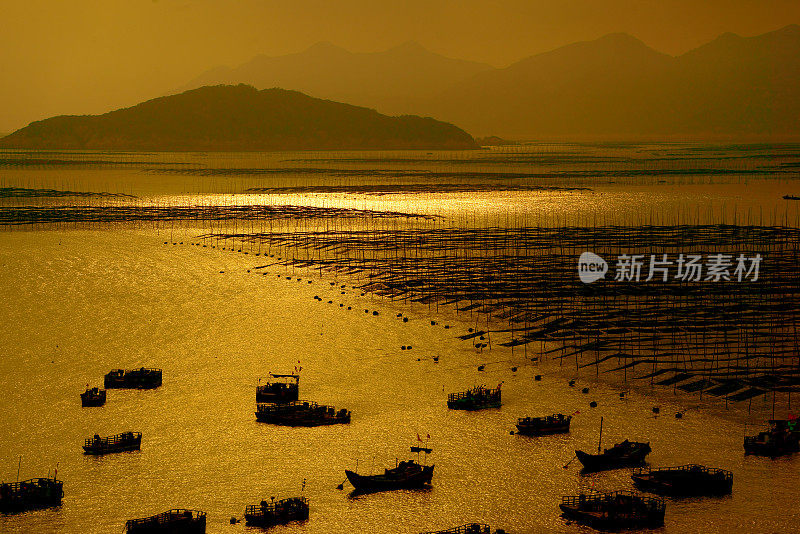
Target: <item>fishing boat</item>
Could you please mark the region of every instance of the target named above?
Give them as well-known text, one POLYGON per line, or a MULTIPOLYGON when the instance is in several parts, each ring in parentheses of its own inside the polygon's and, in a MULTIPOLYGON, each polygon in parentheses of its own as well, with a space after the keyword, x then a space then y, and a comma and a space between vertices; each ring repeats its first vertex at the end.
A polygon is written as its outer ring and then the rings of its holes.
POLYGON ((115 369, 106 374, 104 378, 104 385, 106 389, 118 388, 137 389, 149 389, 156 388, 162 385, 162 369, 152 369, 141 367, 143 368, 130 370, 115 369))
POLYGON ((783 198, 789 200, 800 200, 800 197, 786 194, 788 195, 784 195, 783 198))
POLYGON ((52 478, 35 478, 17 482, 0 483, 0 512, 5 513, 21 512, 32 509, 59 506, 63 497, 63 482, 56 479, 57 472, 52 478))
POLYGON ((565 517, 585 524, 596 529, 612 530, 626 528, 642 528, 657 527, 663 525, 665 512, 665 503, 661 498, 644 497, 626 491, 615 492, 562 497, 560 507, 565 517))
POLYGON ((295 374, 274 374, 270 373, 270 376, 263 385, 260 378, 256 390, 256 403, 278 403, 296 401, 299 397, 299 375, 295 374))
POLYGON ((309 515, 309 507, 307 499, 303 497, 294 497, 281 500, 269 502, 263 499, 259 505, 247 505, 244 517, 246 525, 251 526, 267 527, 280 524, 284 524, 294 521, 300 521, 308 519, 309 515))
POLYGON ((666 495, 679 496, 722 495, 732 493, 733 475, 730 471, 693 464, 655 469, 647 468, 639 468, 634 470, 631 477, 635 485, 641 490, 666 495))
POLYGON ((97 433, 91 438, 85 440, 83 447, 85 454, 94 454, 99 455, 103 454, 127 451, 140 450, 142 434, 138 432, 125 432, 114 436, 104 437, 100 437, 97 433))
POLYGON ((533 436, 569 432, 570 424, 572 416, 561 414, 555 414, 545 417, 531 417, 519 418, 516 425, 518 434, 533 436))
POLYGON ((578 459, 583 465, 586 471, 596 471, 613 469, 636 465, 643 463, 647 454, 651 452, 649 442, 632 442, 625 439, 623 442, 616 444, 611 448, 605 449, 602 453, 592 454, 577 450, 576 455, 578 459))
POLYGON ((646 456, 652 451, 649 442, 632 442, 627 439, 620 443, 615 444, 612 448, 604 449, 601 454, 602 440, 603 419, 601 416, 600 431, 600 436, 598 444, 598 454, 593 454, 587 453, 576 449, 576 457, 583 465, 585 471, 597 471, 613 469, 642 464, 646 456))
POLYGON ((345 409, 336 410, 333 406, 320 405, 314 402, 298 400, 286 403, 259 403, 255 413, 257 421, 286 426, 315 426, 350 423, 351 413, 345 409))
MULTIPOLYGON (((419 534, 491 534, 491 529, 489 525, 477 523, 470 523, 444 530, 423 532, 419 534)), ((503 534, 503 530, 497 530, 494 534, 503 534)))
POLYGON ((501 389, 499 385, 496 389, 489 389, 482 386, 478 386, 464 392, 452 393, 448 395, 447 405, 449 409, 472 410, 477 410, 487 408, 495 408, 501 406, 501 389))
POLYGON ((127 520, 125 527, 125 534, 159 534, 163 533, 176 534, 204 534, 206 531, 206 513, 202 511, 183 509, 174 509, 152 516, 144 518, 127 520))
POLYGON ((757 455, 774 457, 793 453, 800 451, 800 426, 796 419, 790 420, 781 420, 774 419, 769 420, 770 428, 755 435, 745 437, 744 442, 745 455, 757 455))
MULTIPOLYGON (((428 486, 431 482, 435 465, 426 465, 412 459, 398 462, 394 468, 386 468, 382 474, 372 475, 362 475, 349 470, 345 470, 346 477, 357 491, 370 492, 400 489, 422 488, 428 486)), ((426 457, 433 450, 426 447, 411 447, 411 452, 424 452, 426 457)))
POLYGON ((96 407, 103 406, 106 401, 106 390, 95 387, 93 388, 87 388, 85 392, 80 395, 82 407, 96 407))

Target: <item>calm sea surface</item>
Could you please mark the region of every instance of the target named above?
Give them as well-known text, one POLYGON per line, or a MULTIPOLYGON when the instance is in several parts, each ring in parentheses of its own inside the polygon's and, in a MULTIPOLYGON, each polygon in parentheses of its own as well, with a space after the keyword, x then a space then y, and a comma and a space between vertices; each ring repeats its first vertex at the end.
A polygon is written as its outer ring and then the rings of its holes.
MULTIPOLYGON (((699 463, 734 471, 734 494, 724 498, 668 499, 664 532, 793 532, 800 528, 800 457, 770 459, 743 456, 742 436, 759 431, 773 410, 770 398, 733 406, 664 388, 626 385, 583 369, 574 388, 567 385, 576 372, 553 361, 530 361, 549 346, 499 347, 500 333, 482 353, 458 337, 481 318, 446 307, 383 299, 353 288, 354 279, 264 265, 264 258, 188 244, 206 229, 202 224, 85 224, 4 226, 0 232, 0 479, 15 481, 21 456, 20 479, 43 476, 57 468, 66 493, 61 507, 0 517, 0 533, 61 533, 122 532, 125 520, 180 507, 207 511, 209 533, 258 532, 228 520, 262 500, 303 494, 310 500, 311 519, 272 530, 289 533, 414 533, 480 521, 513 533, 583 532, 559 516, 560 496, 582 491, 632 489, 629 469, 582 476, 577 461, 563 469, 576 450, 597 447, 600 418, 604 418, 603 445, 627 439, 652 442, 651 466, 699 463), (284 428, 255 422, 255 382, 270 372, 288 372, 301 365, 301 398, 352 410, 352 424, 317 428, 284 428), (435 471, 432 489, 353 496, 343 474, 346 468, 373 474, 408 456, 419 435, 429 439, 435 471), (104 408, 81 408, 78 394, 88 385, 99 385, 110 368, 162 367, 164 386, 152 391, 110 390, 104 408), (503 408, 472 413, 447 411, 447 392, 503 383, 503 408), (510 435, 518 416, 576 412, 570 434, 541 438, 510 435), (143 432, 142 451, 95 457, 82 455, 83 439, 129 430, 143 432)), ((138 196, 134 203, 159 205, 277 203, 442 214, 451 225, 511 221, 518 225, 603 217, 630 222, 726 218, 728 222, 767 220, 794 224, 797 207, 779 197, 800 191, 796 169, 800 148, 618 147, 547 147, 534 149, 539 163, 500 150, 475 153, 380 153, 357 153, 238 155, 46 155, 62 160, 107 158, 115 165, 53 163, 0 165, 0 187, 122 193, 138 196), (591 192, 555 191, 458 192, 376 196, 360 193, 246 192, 253 187, 387 182, 369 169, 432 170, 453 175, 433 179, 444 184, 473 179, 453 173, 564 172, 574 166, 588 178, 528 177, 516 183, 547 183, 592 188, 591 192), (292 172, 265 177, 252 169, 284 167, 362 169, 357 178, 292 172), (239 169, 228 175, 152 171, 177 161, 193 168, 239 169), (661 172, 676 166, 732 170, 726 174, 661 172), (600 161, 569 164, 569 152, 581 157, 600 161), (613 168, 628 176, 598 176, 613 168), (563 160, 541 163, 553 151, 563 160)), ((81 204, 110 205, 118 199, 0 198, 0 206, 81 204)), ((31 154, 2 153, 0 159, 31 158, 31 154)), ((780 404, 776 415, 784 417, 794 408, 780 404)), ((421 179, 391 177, 407 184, 421 179)), ((246 228, 263 231, 262 221, 246 228)))

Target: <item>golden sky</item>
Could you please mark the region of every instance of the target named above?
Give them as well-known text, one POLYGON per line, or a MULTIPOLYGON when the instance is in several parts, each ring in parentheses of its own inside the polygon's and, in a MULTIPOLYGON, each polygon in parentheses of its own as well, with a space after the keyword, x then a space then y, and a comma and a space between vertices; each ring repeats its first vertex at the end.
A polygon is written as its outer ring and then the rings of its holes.
POLYGON ((300 51, 319 41, 329 41, 355 52, 379 51, 412 39, 443 55, 505 66, 521 58, 577 41, 593 39, 612 32, 627 32, 659 51, 678 55, 729 31, 748 37, 800 22, 800 0, 409 0, 394 2, 378 0, 74 0, 0 0, 0 130, 8 132, 35 120, 58 114, 98 113, 168 93, 206 69, 222 64, 239 65, 257 54, 280 55, 300 51))

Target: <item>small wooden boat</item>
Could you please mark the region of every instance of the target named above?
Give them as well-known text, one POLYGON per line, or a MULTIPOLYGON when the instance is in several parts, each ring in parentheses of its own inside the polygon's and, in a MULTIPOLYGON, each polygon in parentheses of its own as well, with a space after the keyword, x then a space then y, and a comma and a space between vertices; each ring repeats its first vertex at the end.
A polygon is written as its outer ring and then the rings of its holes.
POLYGON ((800 200, 800 197, 786 194, 788 195, 784 195, 783 198, 789 200, 800 200))
POLYGON ((101 437, 96 433, 93 438, 86 439, 83 448, 86 454, 97 454, 95 455, 127 451, 140 450, 142 434, 138 432, 126 432, 112 436, 106 437, 101 437))
POLYGON ((730 471, 693 464, 674 467, 666 467, 657 469, 645 468, 635 469, 631 477, 635 485, 642 490, 665 495, 679 496, 722 495, 732 493, 733 476, 730 471))
POLYGON ((447 405, 449 409, 472 410, 477 410, 487 408, 495 408, 501 406, 501 388, 489 389, 482 386, 479 386, 463 392, 453 393, 448 395, 447 405))
POLYGON ((307 499, 303 497, 293 497, 277 501, 268 502, 263 499, 259 505, 251 505, 246 507, 245 516, 246 525, 253 526, 267 527, 279 524, 284 524, 294 521, 300 521, 308 519, 309 515, 309 507, 307 499))
POLYGON ((345 470, 346 477, 357 491, 380 491, 400 489, 421 488, 430 484, 433 474, 434 466, 419 465, 415 460, 399 461, 395 468, 385 470, 384 474, 372 475, 361 475, 349 470, 345 470))
POLYGON ((576 457, 583 465, 585 471, 597 471, 614 469, 643 464, 645 457, 652 451, 648 442, 632 442, 627 439, 620 443, 614 445, 612 448, 606 449, 601 453, 602 441, 603 418, 601 416, 600 429, 600 436, 598 444, 598 454, 593 454, 587 453, 576 449, 576 457))
POLYGON ((93 388, 87 388, 85 392, 80 395, 81 399, 82 407, 96 407, 103 406, 106 401, 106 390, 95 387, 93 388))
POLYGON ((757 455, 774 457, 793 453, 800 451, 800 426, 796 420, 778 420, 774 419, 769 421, 770 428, 754 436, 745 437, 744 442, 745 455, 757 455))
MULTIPOLYGON (((470 523, 444 530, 423 532, 419 534, 491 534, 491 529, 489 525, 477 523, 470 523)), ((494 534, 504 534, 503 530, 497 530, 494 534)))
POLYGON ((646 456, 652 451, 648 442, 633 442, 625 440, 598 454, 590 454, 576 449, 576 455, 578 459, 583 465, 586 471, 596 471, 614 469, 638 465, 643 463, 646 456))
POLYGON ((554 414, 546 417, 530 417, 520 418, 516 425, 518 434, 533 436, 569 432, 571 417, 563 414, 554 414))
MULTIPOLYGON (((425 465, 413 460, 408 460, 397 463, 395 468, 385 469, 383 474, 371 475, 361 475, 349 470, 345 470, 346 477, 357 491, 370 492, 400 489, 422 488, 428 486, 431 482, 435 465, 425 465)), ((433 451, 426 447, 411 447, 412 452, 424 452, 426 457, 433 451)))
POLYGON ((206 513, 202 511, 183 509, 174 509, 149 517, 138 519, 134 519, 126 521, 125 530, 125 534, 160 534, 164 533, 175 534, 204 534, 206 531, 206 513))
POLYGON ((317 426, 350 423, 351 413, 345 409, 336 410, 333 406, 319 405, 314 402, 299 400, 287 403, 266 403, 258 404, 255 414, 258 421, 273 424, 289 426, 317 426))
POLYGON ((162 369, 150 369, 142 367, 143 368, 130 370, 115 369, 106 374, 104 378, 104 385, 106 389, 118 388, 137 389, 149 389, 156 388, 162 385, 162 369))
POLYGON ((665 503, 661 498, 643 497, 625 491, 562 497, 560 507, 564 516, 587 525, 593 528, 609 530, 628 528, 640 528, 657 527, 663 525, 665 512, 665 503))
POLYGON ((0 483, 0 512, 7 513, 20 512, 32 509, 60 506, 63 495, 63 482, 56 479, 55 474, 53 478, 35 478, 18 482, 0 483))
POLYGON ((271 374, 268 381, 262 384, 260 378, 256 390, 256 403, 278 403, 296 401, 299 397, 299 375, 295 374, 271 374))

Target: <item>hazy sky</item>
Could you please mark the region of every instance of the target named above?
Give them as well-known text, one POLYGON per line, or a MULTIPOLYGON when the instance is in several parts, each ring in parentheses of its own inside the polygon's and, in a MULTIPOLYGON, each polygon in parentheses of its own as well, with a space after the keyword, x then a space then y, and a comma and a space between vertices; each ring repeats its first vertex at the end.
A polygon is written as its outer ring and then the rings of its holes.
POLYGON ((71 0, 0 0, 0 132, 16 129, 31 121, 58 114, 99 113, 165 94, 206 69, 222 64, 239 65, 257 54, 280 55, 299 51, 319 41, 329 41, 352 51, 379 51, 412 39, 441 54, 504 66, 521 58, 577 41, 593 39, 612 32, 629 32, 657 50, 673 54, 683 53, 728 31, 747 36, 768 32, 791 23, 800 23, 800 0, 408 0, 396 2, 377 0, 71 0))

